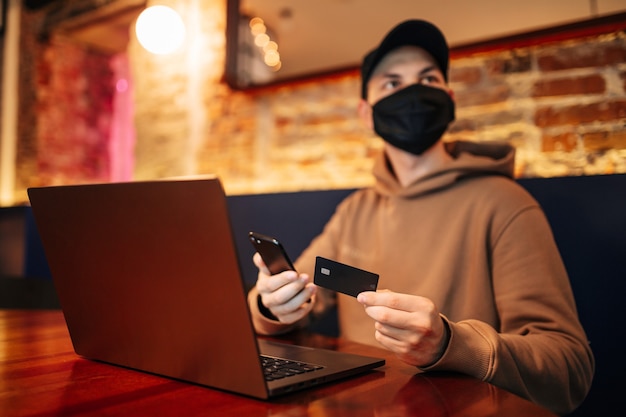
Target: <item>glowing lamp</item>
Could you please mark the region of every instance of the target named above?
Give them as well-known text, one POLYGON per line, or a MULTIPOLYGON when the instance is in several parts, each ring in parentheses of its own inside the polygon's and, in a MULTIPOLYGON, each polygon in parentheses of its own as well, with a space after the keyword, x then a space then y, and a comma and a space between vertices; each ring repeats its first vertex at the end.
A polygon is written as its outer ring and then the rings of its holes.
POLYGON ((176 11, 169 7, 161 5, 157 5, 146 8, 139 16, 136 21, 135 30, 139 43, 148 51, 154 54, 162 55, 172 53, 181 47, 185 38, 185 26, 181 17, 176 11))

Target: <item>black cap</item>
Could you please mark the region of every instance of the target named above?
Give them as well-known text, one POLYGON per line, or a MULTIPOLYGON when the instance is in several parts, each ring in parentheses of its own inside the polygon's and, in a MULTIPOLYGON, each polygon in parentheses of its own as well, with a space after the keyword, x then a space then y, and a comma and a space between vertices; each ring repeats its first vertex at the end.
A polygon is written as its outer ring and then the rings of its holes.
POLYGON ((408 20, 399 24, 388 33, 376 49, 369 52, 364 58, 361 67, 361 71, 362 89, 361 94, 362 98, 367 98, 367 83, 374 69, 387 53, 401 46, 405 46, 409 45, 421 47, 432 55, 439 67, 446 81, 448 80, 449 50, 445 37, 437 27, 429 22, 422 20, 408 20))

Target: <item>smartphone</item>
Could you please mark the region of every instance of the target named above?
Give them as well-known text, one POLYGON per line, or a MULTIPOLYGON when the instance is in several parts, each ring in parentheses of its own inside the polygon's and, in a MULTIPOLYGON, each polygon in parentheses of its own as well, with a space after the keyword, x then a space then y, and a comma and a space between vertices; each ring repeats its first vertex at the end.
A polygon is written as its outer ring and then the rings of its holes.
POLYGON ((260 255, 272 275, 274 275, 289 270, 295 270, 294 266, 281 243, 275 238, 254 232, 249 232, 249 240, 260 255))

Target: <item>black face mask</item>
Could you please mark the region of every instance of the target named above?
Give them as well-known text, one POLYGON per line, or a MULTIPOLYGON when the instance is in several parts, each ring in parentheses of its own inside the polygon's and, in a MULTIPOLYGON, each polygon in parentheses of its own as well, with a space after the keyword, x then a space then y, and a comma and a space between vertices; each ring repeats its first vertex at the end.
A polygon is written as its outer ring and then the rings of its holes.
POLYGON ((380 100, 372 107, 373 111, 374 131, 388 143, 400 149, 416 155, 420 155, 432 146, 441 138, 448 126, 455 119, 455 110, 454 103, 448 93, 442 89, 415 84, 398 91, 380 100))

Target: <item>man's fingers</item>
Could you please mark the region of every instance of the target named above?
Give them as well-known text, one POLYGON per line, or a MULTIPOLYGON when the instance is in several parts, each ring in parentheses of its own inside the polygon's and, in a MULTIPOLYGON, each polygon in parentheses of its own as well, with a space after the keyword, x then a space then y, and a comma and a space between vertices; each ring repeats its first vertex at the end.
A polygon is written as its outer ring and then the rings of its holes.
POLYGON ((426 311, 434 310, 434 304, 428 298, 412 295, 396 293, 388 290, 376 291, 378 292, 369 291, 363 292, 358 295, 357 300, 366 307, 377 306, 383 306, 395 310, 407 312, 426 311))

